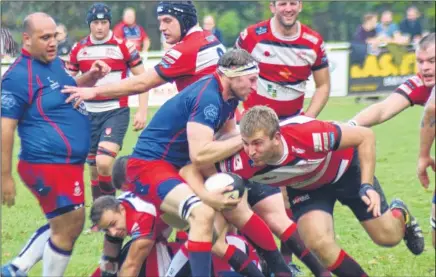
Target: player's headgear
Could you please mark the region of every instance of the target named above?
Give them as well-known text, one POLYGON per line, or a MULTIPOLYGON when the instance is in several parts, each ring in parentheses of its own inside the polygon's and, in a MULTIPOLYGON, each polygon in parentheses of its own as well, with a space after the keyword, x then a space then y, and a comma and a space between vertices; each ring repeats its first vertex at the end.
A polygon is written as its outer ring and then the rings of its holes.
POLYGON ((183 38, 191 28, 195 26, 198 22, 197 17, 197 12, 194 5, 191 1, 161 1, 157 7, 157 16, 166 15, 170 15, 175 17, 178 21, 180 25, 181 31, 181 38, 183 38))
POLYGON ((88 26, 90 25, 92 21, 98 20, 102 20, 107 19, 110 23, 112 18, 111 10, 106 4, 102 3, 94 3, 90 8, 88 11, 86 19, 86 24, 87 22, 88 26))

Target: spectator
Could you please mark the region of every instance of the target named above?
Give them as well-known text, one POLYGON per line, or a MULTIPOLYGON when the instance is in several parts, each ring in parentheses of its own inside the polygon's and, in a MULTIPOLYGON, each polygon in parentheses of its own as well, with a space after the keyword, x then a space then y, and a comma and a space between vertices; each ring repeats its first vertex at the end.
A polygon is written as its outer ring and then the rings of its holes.
POLYGON ((123 20, 114 27, 113 31, 116 37, 127 39, 135 44, 138 51, 143 52, 147 52, 150 46, 150 40, 148 35, 145 31, 140 25, 136 24, 136 11, 132 8, 126 8, 123 13, 123 20))
POLYGON ((373 13, 368 13, 363 16, 362 23, 357 29, 353 37, 351 47, 353 54, 351 57, 354 60, 351 62, 362 62, 365 58, 369 52, 373 54, 380 51, 378 48, 379 42, 376 36, 376 29, 378 18, 377 14, 373 13))
POLYGON ((6 56, 14 56, 18 54, 19 50, 19 46, 17 42, 15 42, 9 29, 1 26, 0 31, 0 57, 3 58, 6 56))
POLYGON ((66 26, 62 24, 58 24, 56 29, 57 33, 56 39, 58 40, 58 55, 62 56, 67 55, 69 54, 73 45, 73 43, 69 37, 67 31, 66 26))
POLYGON ((222 32, 216 27, 214 18, 212 15, 208 15, 204 17, 203 22, 203 29, 207 31, 209 31, 214 35, 215 35, 218 40, 223 44, 224 44, 222 34, 222 32))
POLYGON ((421 23, 419 19, 420 15, 419 10, 414 6, 412 6, 407 9, 406 18, 404 18, 401 22, 399 26, 401 32, 403 36, 406 36, 407 38, 408 43, 412 43, 416 42, 420 40, 423 32, 421 23))
POLYGON ((382 13, 380 21, 382 21, 377 25, 376 30, 377 37, 381 40, 379 41, 381 41, 387 44, 390 43, 402 44, 406 44, 407 42, 402 35, 401 36, 400 30, 397 24, 393 23, 393 15, 391 11, 387 10, 382 13))

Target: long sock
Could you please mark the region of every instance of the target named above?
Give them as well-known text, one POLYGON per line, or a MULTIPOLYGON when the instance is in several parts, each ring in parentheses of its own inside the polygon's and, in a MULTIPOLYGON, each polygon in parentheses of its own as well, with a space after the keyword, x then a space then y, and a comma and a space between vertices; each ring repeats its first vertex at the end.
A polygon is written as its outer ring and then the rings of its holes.
MULTIPOLYGON (((292 262, 292 253, 291 249, 288 248, 285 243, 281 242, 280 249, 280 251, 286 263, 288 264, 292 262)), ((286 208, 285 210, 288 217, 288 218, 293 219, 293 214, 291 209, 290 208, 286 208)))
POLYGON ((212 268, 211 259, 212 242, 195 242, 188 239, 188 253, 190 265, 191 265, 192 277, 211 277, 211 266, 212 268))
POLYGON ((234 246, 230 244, 223 258, 226 262, 230 264, 235 271, 240 273, 245 276, 256 277, 265 277, 257 267, 254 263, 252 263, 248 256, 240 250, 234 246))
POLYGON ((351 276, 362 277, 366 277, 368 276, 357 262, 352 258, 343 250, 342 249, 336 261, 332 266, 328 267, 328 271, 329 270, 333 273, 339 277, 347 277, 351 276))
POLYGON ((48 223, 38 229, 31 237, 27 243, 23 248, 18 256, 12 261, 12 265, 13 265, 22 271, 27 272, 39 261, 43 258, 44 247, 48 240, 51 234, 51 231, 48 223))
POLYGON ((257 215, 253 213, 252 217, 248 221, 240 230, 252 243, 259 255, 264 259, 268 266, 271 272, 272 272, 277 276, 291 276, 291 272, 283 258, 278 249, 271 231, 262 219, 257 215))
POLYGON ((391 208, 391 212, 393 216, 393 217, 397 218, 401 223, 401 224, 403 227, 404 232, 405 232, 406 226, 406 221, 408 218, 408 217, 405 211, 399 208, 393 208, 392 210, 391 208))
POLYGON ((93 201, 94 201, 102 195, 102 193, 99 185, 99 181, 97 180, 91 180, 91 188, 93 201))
POLYGON ((179 250, 176 253, 172 259, 167 272, 165 275, 167 277, 171 277, 180 276, 179 274, 184 270, 186 266, 189 266, 188 251, 184 243, 179 250))
POLYGON ((110 176, 105 176, 99 175, 98 178, 99 185, 101 192, 102 195, 110 195, 115 196, 115 193, 116 191, 113 185, 112 184, 112 177, 110 176))
POLYGON ((324 268, 314 254, 309 251, 300 237, 297 230, 297 224, 292 223, 287 229, 280 237, 281 241, 306 265, 312 272, 316 276, 331 276, 330 272, 324 268))
POLYGON ((63 250, 57 247, 49 238, 44 248, 43 261, 43 276, 52 276, 54 277, 63 276, 70 259, 72 251, 63 250))

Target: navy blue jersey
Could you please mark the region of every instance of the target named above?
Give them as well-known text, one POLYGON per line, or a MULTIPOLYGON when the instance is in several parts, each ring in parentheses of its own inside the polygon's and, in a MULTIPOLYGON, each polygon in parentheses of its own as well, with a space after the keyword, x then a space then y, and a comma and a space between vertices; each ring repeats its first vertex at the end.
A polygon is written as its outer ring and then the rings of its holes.
POLYGON ((10 67, 2 79, 2 117, 18 120, 18 133, 21 140, 21 149, 19 158, 30 163, 49 164, 79 164, 84 163, 90 146, 90 126, 85 107, 82 103, 78 109, 73 108, 73 103, 64 103, 69 95, 61 93, 61 89, 66 85, 76 86, 76 82, 65 70, 63 62, 58 58, 46 64, 32 58, 24 49, 22 54, 10 67))
POLYGON ((188 143, 186 129, 188 122, 196 122, 209 127, 215 132, 219 130, 227 120, 233 118, 235 110, 239 101, 235 98, 225 101, 222 97, 222 88, 218 75, 214 74, 205 77, 194 83, 166 102, 156 113, 146 128, 141 134, 135 147, 131 157, 148 160, 165 160, 177 167, 182 167, 190 161, 188 143))

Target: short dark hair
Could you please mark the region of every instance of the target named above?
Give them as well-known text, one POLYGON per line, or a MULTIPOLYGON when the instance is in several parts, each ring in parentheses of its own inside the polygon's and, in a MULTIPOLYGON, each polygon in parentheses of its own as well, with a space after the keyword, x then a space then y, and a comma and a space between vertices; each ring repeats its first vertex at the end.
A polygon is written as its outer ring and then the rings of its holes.
POLYGON ((97 224, 99 223, 104 212, 110 210, 115 211, 119 211, 120 202, 113 196, 109 195, 105 195, 107 196, 102 196, 96 199, 93 204, 91 208, 90 215, 90 219, 93 224, 97 224))
POLYGON ((246 50, 242 49, 232 49, 224 53, 221 57, 218 62, 218 66, 221 66, 225 68, 238 67, 246 65, 253 62, 257 62, 255 58, 249 53, 246 50))
POLYGON ((377 14, 375 13, 369 12, 371 13, 367 13, 363 15, 362 20, 364 23, 367 22, 372 19, 377 17, 377 14))
POLYGON ((129 157, 130 156, 121 156, 116 159, 113 165, 112 170, 112 182, 116 189, 121 189, 121 188, 126 181, 126 168, 129 157))

